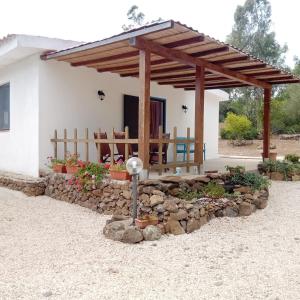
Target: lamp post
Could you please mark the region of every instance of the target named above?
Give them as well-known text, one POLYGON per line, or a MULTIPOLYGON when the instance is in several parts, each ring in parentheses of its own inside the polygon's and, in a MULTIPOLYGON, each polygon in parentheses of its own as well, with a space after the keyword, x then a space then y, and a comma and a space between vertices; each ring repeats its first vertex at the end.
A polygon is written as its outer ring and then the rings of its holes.
POLYGON ((129 174, 132 175, 132 201, 133 199, 132 208, 132 213, 133 225, 135 222, 136 217, 137 219, 137 191, 138 179, 138 175, 141 171, 143 168, 143 163, 141 159, 137 157, 133 157, 129 159, 126 164, 126 168, 129 174))

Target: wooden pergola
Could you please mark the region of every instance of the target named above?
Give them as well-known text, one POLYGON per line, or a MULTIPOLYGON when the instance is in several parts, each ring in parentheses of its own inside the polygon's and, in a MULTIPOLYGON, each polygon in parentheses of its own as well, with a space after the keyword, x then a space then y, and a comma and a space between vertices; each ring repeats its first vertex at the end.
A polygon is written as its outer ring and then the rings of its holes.
POLYGON ((170 85, 187 90, 195 90, 195 128, 194 137, 195 145, 194 160, 199 169, 203 162, 202 152, 203 146, 204 112, 204 91, 210 89, 231 88, 236 87, 253 86, 264 89, 263 158, 269 158, 270 150, 270 106, 272 90, 272 85, 279 84, 299 83, 300 79, 287 72, 272 66, 228 44, 223 43, 199 32, 178 22, 171 20, 165 22, 157 23, 136 29, 99 41, 80 45, 76 47, 60 51, 52 52, 42 55, 42 59, 48 60, 53 59, 70 63, 74 67, 84 66, 96 69, 100 72, 112 72, 124 77, 128 76, 139 77, 140 85, 139 120, 139 157, 143 160, 146 170, 149 166, 150 113, 150 81, 155 81, 162 85, 170 85))

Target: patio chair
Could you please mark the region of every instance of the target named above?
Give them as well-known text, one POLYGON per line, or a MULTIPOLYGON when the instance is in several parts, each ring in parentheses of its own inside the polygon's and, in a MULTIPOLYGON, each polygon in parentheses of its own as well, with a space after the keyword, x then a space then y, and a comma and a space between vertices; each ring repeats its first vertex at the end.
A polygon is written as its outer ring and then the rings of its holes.
MULTIPOLYGON (((186 137, 178 137, 175 139, 179 140, 176 145, 176 153, 179 154, 183 154, 183 161, 187 160, 186 159, 187 151, 187 143, 182 142, 181 144, 180 142, 180 140, 185 140, 188 138, 186 137)), ((203 159, 206 160, 206 145, 204 142, 203 147, 203 159)), ((190 143, 190 154, 194 154, 194 143, 190 143)), ((192 142, 193 140, 194 142, 194 138, 190 138, 192 142)))
MULTIPOLYGON (((117 161, 121 160, 125 161, 125 143, 117 143, 116 145, 118 152, 118 156, 117 161)), ((125 139, 125 132, 114 132, 114 139, 125 139)), ((128 146, 128 153, 129 157, 133 156, 132 146, 130 143, 128 146)))
MULTIPOLYGON (((159 144, 150 144, 149 162, 151 165, 155 164, 159 162, 159 144)), ((163 143, 162 146, 162 163, 165 164, 167 163, 167 152, 169 144, 170 143, 163 143)), ((170 139, 170 133, 167 133, 162 135, 163 139, 170 139)), ((152 138, 154 138, 153 136, 152 138)))
MULTIPOLYGON (((99 145, 100 147, 101 154, 100 161, 104 163, 110 160, 111 156, 111 152, 110 147, 108 143, 95 143, 96 145, 97 150, 99 151, 99 145)), ((107 139, 107 133, 105 132, 94 132, 94 139, 107 139)))

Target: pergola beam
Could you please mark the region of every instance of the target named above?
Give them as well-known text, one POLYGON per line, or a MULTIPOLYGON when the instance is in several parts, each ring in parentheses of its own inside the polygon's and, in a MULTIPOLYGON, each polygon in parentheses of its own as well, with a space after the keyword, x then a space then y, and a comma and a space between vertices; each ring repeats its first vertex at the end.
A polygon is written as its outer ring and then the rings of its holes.
POLYGON ((147 49, 153 53, 169 59, 177 61, 183 64, 191 67, 195 67, 197 66, 206 68, 211 71, 219 73, 229 78, 234 79, 247 84, 256 86, 264 88, 270 88, 271 85, 263 81, 258 80, 247 76, 243 74, 236 72, 215 64, 206 61, 200 58, 196 58, 189 55, 181 51, 167 48, 161 45, 151 41, 144 39, 140 37, 134 37, 129 40, 130 46, 135 47, 139 49, 147 49))

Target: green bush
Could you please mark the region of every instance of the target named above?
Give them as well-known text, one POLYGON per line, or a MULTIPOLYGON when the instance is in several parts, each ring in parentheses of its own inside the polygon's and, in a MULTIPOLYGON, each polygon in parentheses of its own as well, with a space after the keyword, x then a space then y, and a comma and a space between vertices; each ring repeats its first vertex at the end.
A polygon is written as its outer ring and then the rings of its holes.
POLYGON ((201 192, 197 191, 189 191, 183 190, 185 191, 180 191, 177 196, 178 197, 182 199, 184 199, 188 201, 190 201, 194 199, 198 199, 204 196, 205 195, 201 192))
POLYGON ((278 172, 284 175, 285 179, 287 179, 289 175, 300 174, 300 163, 294 163, 288 160, 280 161, 275 161, 269 160, 262 163, 261 168, 265 173, 276 172, 278 172))
POLYGON ((298 163, 300 158, 300 156, 299 156, 295 154, 288 154, 285 156, 285 160, 289 161, 293 163, 298 163))
POLYGON ((203 188, 203 193, 204 191, 205 196, 213 198, 220 198, 224 196, 225 192, 225 191, 224 187, 214 182, 209 182, 208 185, 203 188))
POLYGON ((244 115, 237 115, 231 112, 229 113, 228 113, 224 123, 224 127, 221 131, 221 138, 224 139, 243 140, 241 139, 251 140, 256 138, 258 134, 256 128, 252 127, 252 124, 250 120, 244 115))
POLYGON ((265 177, 261 175, 255 173, 251 173, 249 172, 247 173, 237 173, 232 176, 230 180, 231 183, 235 185, 249 186, 250 187, 254 190, 261 190, 266 188, 270 185, 270 181, 265 177))

